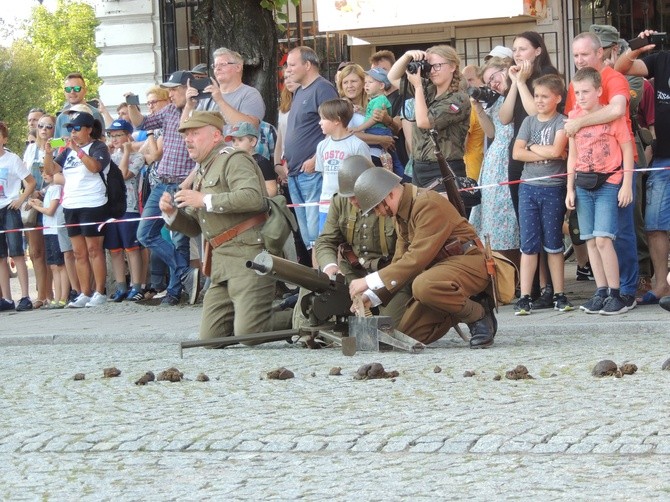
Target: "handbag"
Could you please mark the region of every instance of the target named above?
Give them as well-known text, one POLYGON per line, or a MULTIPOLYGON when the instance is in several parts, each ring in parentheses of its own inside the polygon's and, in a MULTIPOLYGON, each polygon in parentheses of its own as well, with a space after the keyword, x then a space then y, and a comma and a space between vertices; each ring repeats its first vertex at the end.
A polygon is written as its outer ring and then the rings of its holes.
POLYGON ((27 202, 21 206, 21 217, 23 224, 25 228, 31 228, 36 226, 39 212, 36 209, 29 206, 27 202))
POLYGON ((515 298, 515 292, 519 282, 519 272, 515 264, 505 256, 493 250, 492 257, 494 262, 496 275, 495 287, 498 300, 503 304, 510 304, 515 298))
POLYGON ((466 209, 474 207, 481 203, 481 192, 479 188, 472 189, 477 186, 477 181, 472 178, 465 176, 456 176, 456 182, 459 189, 462 200, 466 209))
POLYGON ((589 190, 595 190, 602 186, 613 173, 581 172, 575 172, 575 185, 581 188, 589 190))

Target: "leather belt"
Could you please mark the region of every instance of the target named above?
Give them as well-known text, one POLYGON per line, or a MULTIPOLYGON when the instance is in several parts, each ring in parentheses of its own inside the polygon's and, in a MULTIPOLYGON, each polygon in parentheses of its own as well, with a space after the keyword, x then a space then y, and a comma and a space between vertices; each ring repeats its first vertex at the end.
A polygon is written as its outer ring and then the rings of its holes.
POLYGON ((180 184, 185 178, 186 177, 168 176, 158 176, 157 178, 158 182, 162 183, 163 184, 180 184))
POLYGON ((229 241, 241 233, 255 226, 265 222, 268 218, 268 213, 260 213, 236 225, 216 236, 208 240, 209 243, 214 249, 229 241))
POLYGON ((442 261, 447 258, 454 256, 468 255, 469 254, 476 250, 483 252, 484 248, 480 239, 478 237, 461 243, 454 239, 447 241, 443 247, 438 252, 434 259, 430 262, 430 267, 442 261))

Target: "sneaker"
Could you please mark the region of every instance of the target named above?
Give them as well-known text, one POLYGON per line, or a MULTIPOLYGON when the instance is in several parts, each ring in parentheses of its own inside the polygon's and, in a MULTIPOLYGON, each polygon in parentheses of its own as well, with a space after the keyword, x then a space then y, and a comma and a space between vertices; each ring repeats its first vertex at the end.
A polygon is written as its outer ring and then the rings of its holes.
POLYGON ((554 308, 554 292, 552 288, 546 287, 542 290, 541 295, 534 301, 532 303, 532 307, 534 310, 547 309, 554 308))
POLYGON ((9 301, 3 298, 0 298, 0 311, 4 311, 15 310, 15 305, 14 301, 9 301))
POLYGON ((145 300, 150 300, 154 298, 158 293, 158 291, 154 288, 150 287, 143 289, 142 293, 145 300))
POLYGON ((69 293, 68 299, 68 303, 73 302, 78 298, 79 294, 75 290, 71 289, 69 293))
POLYGON ((94 307, 98 306, 103 305, 107 302, 107 296, 96 291, 91 298, 85 305, 87 307, 94 307))
POLYGON ((180 303, 180 299, 171 295, 169 293, 165 295, 160 304, 162 306, 175 306, 179 304, 180 303))
POLYGON ((554 310, 561 312, 566 312, 574 310, 574 306, 570 303, 565 295, 566 294, 555 294, 553 298, 554 306, 554 310))
POLYGON ((576 277, 576 281, 594 281, 595 279, 589 262, 587 262, 585 266, 581 267, 577 266, 576 277))
POLYGON ((621 294, 620 296, 626 305, 627 309, 630 310, 634 309, 637 305, 637 303, 635 295, 621 294))
POLYGON ((131 301, 140 301, 144 299, 145 297, 142 291, 136 288, 131 288, 131 289, 126 296, 126 300, 131 301))
POLYGON ((122 302, 126 297, 127 293, 127 291, 122 291, 117 289, 113 295, 110 298, 111 301, 118 303, 122 302))
POLYGON ((514 316, 529 315, 533 308, 533 303, 529 295, 525 295, 520 298, 516 303, 514 307, 515 312, 514 316))
POLYGON ((84 308, 86 305, 91 299, 92 298, 88 296, 83 293, 80 293, 76 298, 74 301, 70 301, 68 304, 68 308, 84 308))
POLYGON ((627 312, 628 308, 625 303, 623 299, 619 296, 614 297, 610 295, 604 302, 603 306, 599 313, 603 315, 615 315, 627 312))
POLYGON ((19 300, 17 307, 16 305, 16 311, 19 312, 25 311, 29 311, 33 309, 33 304, 29 297, 24 297, 19 300))
POLYGON ((588 314, 594 314, 599 313, 603 307, 604 301, 605 299, 599 295, 595 295, 585 303, 579 307, 583 311, 588 314))

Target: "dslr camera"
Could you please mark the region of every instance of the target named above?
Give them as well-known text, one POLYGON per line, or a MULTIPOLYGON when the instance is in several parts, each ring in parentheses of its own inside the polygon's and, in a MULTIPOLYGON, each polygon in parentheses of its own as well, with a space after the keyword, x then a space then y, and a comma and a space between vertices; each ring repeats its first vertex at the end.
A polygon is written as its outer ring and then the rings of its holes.
POLYGON ((415 74, 419 72, 422 78, 429 78, 432 66, 428 61, 424 60, 414 61, 409 62, 406 69, 411 74, 415 74))
POLYGON ((487 108, 493 105, 500 95, 499 93, 493 90, 486 86, 479 87, 471 87, 466 90, 469 96, 478 101, 487 105, 487 108))

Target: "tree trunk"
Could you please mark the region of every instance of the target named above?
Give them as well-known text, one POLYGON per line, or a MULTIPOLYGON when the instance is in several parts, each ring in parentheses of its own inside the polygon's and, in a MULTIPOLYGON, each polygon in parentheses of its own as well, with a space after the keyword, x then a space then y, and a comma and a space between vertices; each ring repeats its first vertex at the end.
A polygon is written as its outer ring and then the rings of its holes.
POLYGON ((262 7, 259 0, 203 0, 195 15, 194 24, 194 31, 207 51, 211 63, 212 52, 222 46, 240 53, 245 60, 243 76, 244 83, 257 88, 265 101, 266 113, 264 120, 276 125, 277 113, 277 59, 278 41, 275 21, 272 12, 262 7))

